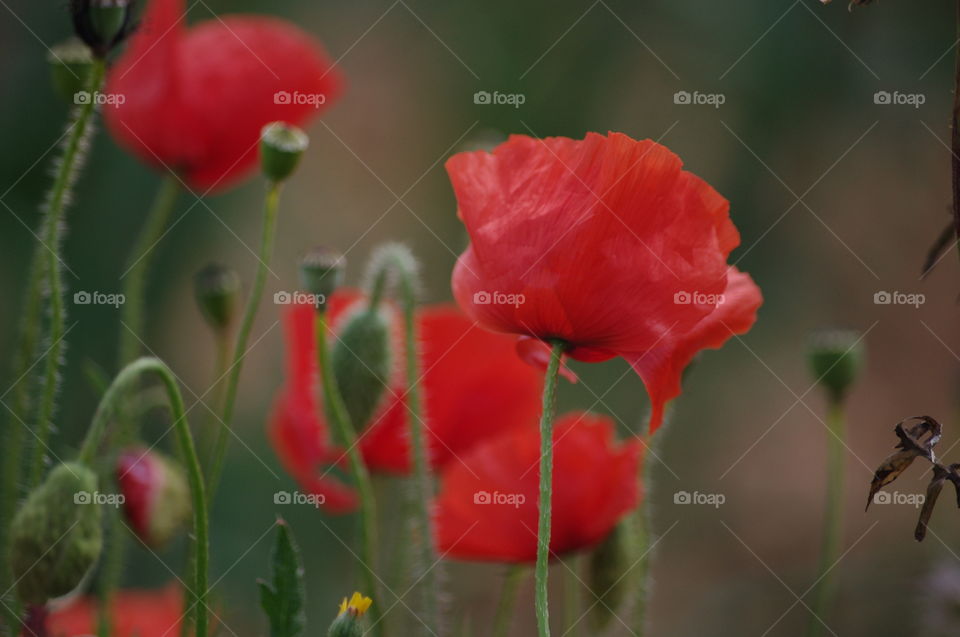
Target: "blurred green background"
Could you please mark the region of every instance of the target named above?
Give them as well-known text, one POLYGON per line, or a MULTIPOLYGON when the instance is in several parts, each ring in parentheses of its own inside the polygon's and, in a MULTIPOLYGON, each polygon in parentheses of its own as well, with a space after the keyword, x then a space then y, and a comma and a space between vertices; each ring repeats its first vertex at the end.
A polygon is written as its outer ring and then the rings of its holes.
MULTIPOLYGON (((960 516, 946 493, 923 545, 911 539, 917 511, 906 505, 863 508, 871 472, 895 443, 891 428, 903 417, 927 412, 946 423, 940 451, 947 461, 960 460, 960 419, 956 390, 960 366, 959 271, 952 253, 925 282, 917 276, 926 250, 948 219, 954 8, 946 1, 887 0, 850 13, 841 1, 657 2, 638 0, 435 2, 200 1, 190 9, 192 23, 226 12, 266 12, 290 19, 320 38, 350 80, 347 93, 310 129, 312 148, 284 197, 275 262, 266 297, 296 285, 296 256, 315 243, 349 249, 354 282, 370 249, 389 238, 408 242, 423 261, 428 300, 447 301, 451 268, 466 242, 442 163, 452 152, 501 132, 580 137, 586 132, 614 130, 662 141, 729 199, 743 242, 732 258, 760 284, 766 300, 755 329, 718 352, 707 352, 690 375, 666 431, 650 497, 661 541, 655 559, 654 636, 797 635, 810 617, 801 597, 816 579, 825 477, 824 403, 805 366, 805 337, 815 327, 841 325, 867 331, 868 368, 850 399, 844 542, 838 605, 828 622, 835 635, 932 635, 943 616, 960 618, 960 516), (725 494, 721 508, 673 504, 680 490, 725 494), (878 291, 925 294, 922 307, 874 304, 878 291), (523 106, 474 104, 473 94, 478 91, 524 94, 523 106), (722 106, 675 104, 677 91, 723 94, 722 106), (921 106, 875 104, 877 90, 925 96, 921 106)), ((289 520, 306 554, 313 632, 326 625, 340 596, 353 589, 352 558, 339 538, 351 539, 352 520, 273 504, 273 492, 293 487, 266 442, 263 422, 281 380, 282 345, 276 305, 262 305, 242 380, 237 422, 223 489, 214 508, 212 578, 224 621, 242 637, 266 633, 253 579, 267 574, 270 526, 280 512, 289 520)), ((0 13, 3 150, 0 154, 0 352, 7 361, 51 157, 43 154, 61 134, 66 111, 47 82, 46 48, 70 35, 64 2, 4 1, 0 13)), ((263 182, 257 179, 191 209, 158 246, 144 340, 186 382, 188 405, 212 383, 213 343, 192 302, 191 275, 210 259, 234 265, 249 285, 255 268, 263 182)), ((130 247, 160 179, 100 133, 68 215, 67 262, 78 278, 67 278, 71 290, 118 291, 130 247)), ((119 314, 110 307, 69 305, 68 363, 57 453, 76 446, 97 402, 81 369, 87 359, 113 370, 119 314)), ((627 431, 645 418, 642 383, 623 364, 577 365, 583 384, 563 387, 561 408, 588 408, 615 415, 627 431)), ((456 564, 447 576, 455 616, 485 633, 504 568, 456 564)), ((126 578, 128 585, 161 586, 181 564, 177 550, 158 556, 133 548, 126 578)), ((916 466, 888 491, 922 493, 928 477, 916 466)), ((530 590, 524 590, 515 635, 533 632, 530 590)), ((181 197, 181 215, 195 198, 181 197)))

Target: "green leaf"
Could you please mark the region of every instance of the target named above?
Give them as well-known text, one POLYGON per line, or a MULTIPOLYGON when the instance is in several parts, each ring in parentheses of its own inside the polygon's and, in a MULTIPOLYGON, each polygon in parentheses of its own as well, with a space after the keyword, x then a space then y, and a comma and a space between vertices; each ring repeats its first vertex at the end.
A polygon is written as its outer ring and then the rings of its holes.
POLYGON ((277 521, 277 539, 272 557, 273 577, 272 585, 262 580, 257 581, 260 591, 261 606, 269 618, 271 637, 298 637, 304 633, 306 626, 306 617, 304 607, 305 596, 304 573, 299 553, 287 524, 282 520, 277 521))

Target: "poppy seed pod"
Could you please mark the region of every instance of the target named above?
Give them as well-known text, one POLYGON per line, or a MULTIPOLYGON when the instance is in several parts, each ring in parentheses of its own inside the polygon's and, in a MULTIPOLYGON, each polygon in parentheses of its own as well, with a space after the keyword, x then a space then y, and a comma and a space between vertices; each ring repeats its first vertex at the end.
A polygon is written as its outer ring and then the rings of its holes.
POLYGON ((857 332, 850 330, 825 329, 813 333, 809 341, 808 352, 809 365, 817 383, 826 390, 831 401, 840 402, 856 379, 863 363, 863 348, 861 344, 861 337, 857 332))
POLYGON ((182 470, 171 460, 156 452, 140 448, 132 448, 121 453, 117 462, 117 482, 124 497, 123 511, 133 530, 144 543, 152 547, 163 547, 187 522, 191 512, 189 487, 182 470))
POLYGON ((281 122, 273 122, 268 124, 262 129, 260 147, 262 171, 267 178, 276 182, 284 181, 294 172, 304 152, 309 144, 309 138, 300 128, 281 122))
POLYGON ((87 44, 98 57, 105 57, 107 53, 125 39, 133 30, 132 11, 134 3, 130 0, 71 0, 71 11, 76 35, 87 44))
POLYGON ((87 80, 87 76, 93 64, 93 58, 90 48, 81 41, 75 38, 71 38, 66 41, 52 47, 47 57, 50 67, 52 83, 58 95, 67 103, 73 104, 78 93, 84 89, 87 80))
POLYGON ((101 509, 95 498, 98 485, 96 473, 80 463, 63 463, 52 470, 46 480, 32 492, 14 518, 11 525, 11 567, 17 582, 17 592, 23 603, 40 605, 71 592, 81 583, 98 559, 102 548, 101 509))
POLYGON ((354 427, 359 430, 366 426, 377 409, 390 382, 393 359, 390 343, 390 309, 385 307, 375 308, 363 307, 348 315, 337 329, 335 338, 331 346, 331 361, 337 384, 354 427))
POLYGON ((232 269, 219 264, 212 263, 207 265, 196 274, 194 280, 195 295, 196 301, 206 321, 214 330, 219 331, 229 328, 236 316, 241 285, 239 275, 232 269))
POLYGON ((372 604, 372 599, 355 592, 349 601, 345 598, 341 602, 337 617, 331 625, 327 637, 360 637, 363 633, 362 618, 372 604))
POLYGON ((336 251, 322 247, 316 247, 305 254, 300 262, 300 276, 301 284, 307 292, 314 296, 316 304, 316 309, 322 311, 326 309, 327 301, 342 284, 346 265, 345 257, 336 251))

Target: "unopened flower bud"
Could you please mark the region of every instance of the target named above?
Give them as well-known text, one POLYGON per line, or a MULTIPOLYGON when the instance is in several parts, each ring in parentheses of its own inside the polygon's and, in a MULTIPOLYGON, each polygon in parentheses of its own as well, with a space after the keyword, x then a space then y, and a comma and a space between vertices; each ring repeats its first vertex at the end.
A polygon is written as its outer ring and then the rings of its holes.
POLYGON ((372 599, 355 592, 349 601, 345 598, 341 602, 338 615, 331 625, 327 637, 360 637, 363 633, 362 618, 372 604, 372 599))
POLYGON ((238 274, 232 269, 219 264, 212 263, 207 265, 194 276, 195 299, 208 324, 216 331, 224 330, 230 327, 237 314, 241 284, 238 274))
POLYGON ((116 479, 124 498, 123 511, 132 529, 147 546, 158 548, 167 544, 188 521, 191 513, 189 486, 181 468, 161 454, 142 448, 132 448, 121 453, 117 460, 116 479))
POLYGON ((71 38, 64 42, 53 46, 47 56, 50 66, 52 82, 57 93, 64 101, 71 104, 75 103, 75 96, 85 89, 88 74, 93 64, 93 58, 90 48, 77 38, 71 38))
POLYGON ((284 181, 294 172, 302 155, 309 143, 309 138, 300 128, 281 122, 272 122, 262 128, 260 148, 262 170, 266 177, 275 182, 284 181))
POLYGON ((390 381, 393 361, 390 339, 390 314, 393 310, 388 307, 374 308, 362 307, 345 317, 332 344, 331 360, 335 378, 354 427, 359 430, 367 425, 378 407, 390 381))
POLYGON ((863 363, 863 349, 861 343, 862 338, 859 333, 849 330, 826 329, 814 332, 809 341, 808 354, 811 370, 817 382, 826 390, 831 401, 835 403, 842 401, 858 374, 863 363))
POLYGON ((132 11, 134 0, 70 0, 71 10, 76 35, 89 46, 98 57, 103 57, 131 33, 133 29, 132 11))
POLYGON ((322 247, 317 247, 305 254, 300 263, 300 278, 302 287, 316 299, 316 306, 319 311, 325 310, 327 301, 342 283, 345 269, 345 258, 338 252, 322 247))
POLYGON ((52 470, 46 480, 31 493, 12 521, 10 555, 11 565, 19 597, 26 604, 42 605, 51 599, 63 596, 71 592, 80 584, 99 558, 102 546, 101 507, 96 500, 98 482, 96 474, 90 468, 78 463, 63 463, 52 470))

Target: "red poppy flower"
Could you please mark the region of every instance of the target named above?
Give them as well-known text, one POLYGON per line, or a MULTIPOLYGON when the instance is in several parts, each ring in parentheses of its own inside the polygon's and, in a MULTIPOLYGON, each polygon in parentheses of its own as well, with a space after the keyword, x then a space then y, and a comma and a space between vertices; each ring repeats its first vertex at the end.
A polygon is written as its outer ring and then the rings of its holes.
MULTIPOLYGON (((114 598, 111 613, 113 625, 112 637, 179 637, 181 619, 183 612, 183 597, 179 588, 173 585, 161 590, 129 590, 119 591, 114 598)), ((47 620, 48 632, 51 637, 75 637, 98 634, 98 601, 90 597, 80 597, 64 608, 52 612, 47 620)))
MULTIPOLYGON (((536 560, 537 544, 540 446, 539 432, 533 419, 527 427, 512 430, 478 445, 463 458, 463 463, 452 463, 442 471, 440 491, 434 507, 438 550, 454 559, 505 562, 532 562, 536 560)), ((591 546, 603 540, 621 518, 636 507, 639 500, 638 469, 641 448, 638 440, 617 445, 614 441, 614 426, 610 418, 584 413, 559 417, 554 430, 554 467, 552 509, 551 554, 558 555, 591 546)))
MULTIPOLYGON (((604 136, 591 133, 583 140, 513 136, 494 150, 460 153, 446 163, 458 201, 459 213, 472 242, 457 262, 451 283, 460 308, 487 328, 544 341, 558 339, 566 343, 568 356, 583 361, 602 361, 619 355, 630 362, 647 386, 653 405, 649 428, 652 432, 661 424, 664 402, 678 395, 682 366, 702 347, 719 347, 731 334, 744 332, 753 324, 762 295, 747 275, 730 270, 726 259, 740 239, 729 217, 729 203, 704 181, 682 169, 682 161, 668 149, 649 140, 639 142, 617 132, 604 136)), ((522 356, 543 365, 542 344, 529 340, 518 345, 522 356)))
MULTIPOLYGON (((417 318, 421 349, 421 366, 428 451, 433 468, 455 463, 457 458, 486 437, 534 422, 539 412, 541 373, 517 359, 511 338, 481 329, 451 305, 437 305, 419 309, 417 318)), ((288 362, 286 383, 276 402, 269 427, 271 439, 287 470, 305 487, 327 495, 327 505, 332 511, 330 492, 338 493, 346 487, 327 476, 320 480, 330 465, 343 461, 342 452, 333 445, 318 395, 319 379, 317 368, 313 307, 304 305, 292 306, 285 317, 288 362)), ((409 427, 405 403, 406 382, 400 362, 404 356, 400 318, 396 315, 390 341, 397 370, 372 421, 362 430, 359 445, 364 459, 371 470, 405 474, 411 470, 411 453, 408 438, 409 427)), ((351 307, 366 300, 355 291, 340 291, 331 298, 329 307, 332 329, 337 332, 351 307)), ((350 491, 334 501, 343 511, 356 505, 350 491)))
POLYGON ((191 504, 188 482, 181 468, 159 453, 142 447, 132 447, 121 452, 117 459, 116 480, 124 499, 122 509, 132 529, 144 543, 152 547, 162 547, 188 522, 191 512, 191 504))
POLYGON ((261 127, 275 120, 299 125, 318 114, 340 94, 343 80, 318 42, 296 27, 281 20, 258 16, 223 16, 186 28, 183 0, 151 0, 142 25, 109 75, 106 92, 119 97, 103 109, 108 129, 120 145, 150 165, 176 170, 191 187, 202 189, 225 188, 244 178, 255 168, 261 127))

